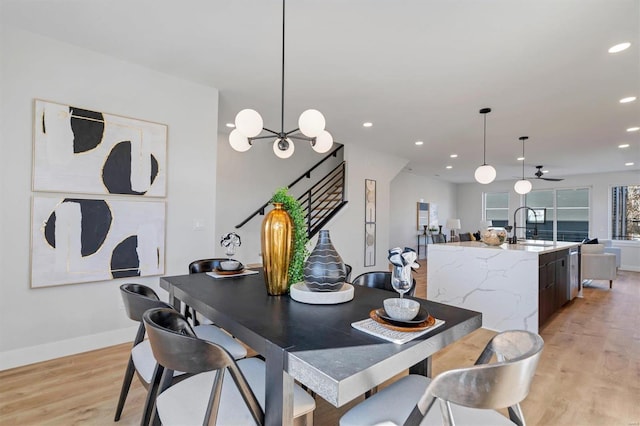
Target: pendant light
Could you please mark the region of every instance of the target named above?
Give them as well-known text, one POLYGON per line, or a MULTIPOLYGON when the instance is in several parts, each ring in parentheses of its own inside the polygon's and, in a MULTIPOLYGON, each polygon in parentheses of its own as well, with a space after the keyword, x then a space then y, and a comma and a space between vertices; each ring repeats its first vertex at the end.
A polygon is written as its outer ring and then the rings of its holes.
POLYGON ((278 158, 289 158, 294 152, 294 139, 310 142, 313 150, 319 153, 324 153, 330 150, 333 144, 333 136, 325 130, 325 119, 322 113, 314 109, 305 110, 300 116, 298 122, 298 128, 285 132, 284 127, 284 85, 285 49, 285 0, 282 4, 282 57, 281 88, 281 130, 277 132, 263 127, 263 120, 260 114, 252 109, 243 109, 235 116, 235 129, 229 134, 229 143, 234 150, 241 152, 249 150, 254 140, 263 139, 273 139, 273 151, 278 158), (258 136, 264 131, 270 134, 265 136, 258 136))
POLYGON ((483 165, 479 166, 476 170, 474 175, 477 182, 484 184, 489 184, 495 179, 496 175, 496 171, 494 167, 486 163, 486 114, 491 113, 491 108, 483 108, 479 111, 484 117, 484 137, 483 160, 483 165))
POLYGON ((524 148, 524 142, 529 138, 526 136, 522 136, 518 139, 522 141, 522 179, 517 181, 514 186, 515 192, 522 195, 526 194, 530 192, 532 188, 531 182, 525 179, 524 174, 524 165, 525 161, 524 148))

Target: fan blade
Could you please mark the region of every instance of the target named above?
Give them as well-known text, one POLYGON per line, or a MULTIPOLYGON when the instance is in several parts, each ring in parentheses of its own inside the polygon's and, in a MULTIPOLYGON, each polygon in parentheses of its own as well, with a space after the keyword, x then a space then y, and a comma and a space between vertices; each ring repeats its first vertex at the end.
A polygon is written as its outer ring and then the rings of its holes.
POLYGON ((552 178, 540 177, 539 179, 550 181, 562 181, 565 179, 561 178, 552 178))

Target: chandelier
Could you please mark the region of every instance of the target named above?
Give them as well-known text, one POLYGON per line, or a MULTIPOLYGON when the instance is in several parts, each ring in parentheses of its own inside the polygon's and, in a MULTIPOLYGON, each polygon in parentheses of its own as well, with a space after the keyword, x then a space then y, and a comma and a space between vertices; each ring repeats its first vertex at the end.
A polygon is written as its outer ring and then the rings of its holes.
POLYGON ((285 80, 284 76, 285 62, 285 0, 282 1, 282 58, 281 89, 281 124, 279 132, 263 127, 264 123, 260 114, 252 109, 243 109, 235 116, 235 129, 229 134, 229 143, 234 150, 244 152, 251 148, 253 141, 263 139, 273 139, 273 152, 280 158, 289 158, 294 152, 294 145, 293 140, 301 140, 310 142, 313 150, 319 153, 324 153, 330 150, 333 144, 333 137, 325 128, 325 119, 322 113, 314 109, 308 109, 301 114, 298 121, 298 128, 285 132, 284 127, 284 86, 285 80), (264 131, 267 135, 260 136, 264 131))

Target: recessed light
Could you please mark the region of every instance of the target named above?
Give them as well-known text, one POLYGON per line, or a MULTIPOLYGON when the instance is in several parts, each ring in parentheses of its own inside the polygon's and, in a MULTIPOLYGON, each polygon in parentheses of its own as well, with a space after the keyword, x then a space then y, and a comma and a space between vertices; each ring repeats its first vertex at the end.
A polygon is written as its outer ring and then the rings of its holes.
POLYGON ((608 51, 610 53, 618 53, 625 50, 630 47, 631 43, 627 42, 623 42, 623 43, 618 44, 611 47, 608 51))
POLYGON ((226 127, 231 128, 235 128, 235 124, 233 123, 226 123, 226 127))
POLYGON ((550 170, 542 170, 542 173, 546 173, 545 174, 550 172, 548 171, 550 170))
POLYGON ((640 130, 640 127, 631 127, 625 130, 628 132, 634 132, 640 130))
POLYGON ((459 156, 456 154, 452 154, 451 153, 450 158, 456 158, 459 156))
POLYGON ((525 157, 519 157, 518 156, 517 161, 524 161, 525 159, 525 157))
POLYGON ((634 164, 634 162, 629 162, 625 163, 625 166, 633 166, 634 164))
POLYGON ((629 96, 631 97, 627 97, 620 99, 619 103, 629 103, 634 101, 638 98, 634 96, 629 96))
POLYGON ((631 145, 627 144, 621 144, 617 146, 619 147, 618 148, 624 149, 622 148, 627 148, 631 145))
POLYGON ((373 123, 371 122, 364 122, 362 125, 362 126, 367 128, 372 127, 373 123))
POLYGON ((415 145, 420 146, 424 144, 424 142, 422 141, 417 141, 416 140, 415 145))
POLYGON ((453 166, 450 165, 446 166, 446 169, 452 169, 452 167, 453 166))

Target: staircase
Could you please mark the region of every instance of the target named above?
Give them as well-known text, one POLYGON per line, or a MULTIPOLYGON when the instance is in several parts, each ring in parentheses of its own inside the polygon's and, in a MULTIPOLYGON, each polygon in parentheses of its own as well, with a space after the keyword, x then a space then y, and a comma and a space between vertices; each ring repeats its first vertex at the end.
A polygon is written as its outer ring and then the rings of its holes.
MULTIPOLYGON (((345 188, 346 162, 342 160, 339 164, 308 189, 303 192, 297 199, 300 203, 305 213, 305 220, 307 224, 307 233, 309 238, 313 237, 323 227, 349 202, 345 200, 345 188)), ((343 154, 343 145, 339 144, 336 148, 316 164, 287 186, 292 195, 292 188, 306 179, 311 179, 313 172, 326 162, 333 158, 337 158, 339 153, 343 154)), ((239 229, 256 216, 265 214, 266 208, 271 204, 267 201, 234 228, 239 229)), ((296 190, 300 189, 299 185, 296 190)))

